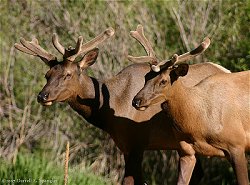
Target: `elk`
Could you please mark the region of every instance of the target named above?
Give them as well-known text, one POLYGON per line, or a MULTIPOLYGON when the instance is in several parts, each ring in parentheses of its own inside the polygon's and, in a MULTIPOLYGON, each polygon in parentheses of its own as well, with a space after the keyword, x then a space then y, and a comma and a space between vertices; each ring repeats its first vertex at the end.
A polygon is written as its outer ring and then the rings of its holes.
MULTIPOLYGON (((56 34, 53 35, 52 41, 56 49, 64 56, 63 61, 59 62, 54 55, 47 52, 38 45, 38 41, 34 38, 30 43, 21 38, 21 44, 15 44, 15 47, 22 52, 40 57, 50 68, 46 75, 47 83, 38 95, 38 102, 44 105, 50 105, 55 102, 67 102, 70 106, 90 123, 108 133, 124 155, 125 163, 125 171, 124 184, 131 185, 142 185, 143 183, 141 164, 144 150, 158 150, 175 149, 178 145, 171 127, 165 123, 164 116, 165 115, 161 108, 160 104, 152 106, 143 112, 135 109, 131 104, 132 99, 136 94, 144 85, 146 77, 152 74, 149 64, 132 64, 124 69, 111 79, 102 81, 86 75, 86 69, 94 63, 98 55, 98 51, 95 47, 113 34, 113 29, 108 29, 96 38, 81 46, 82 42, 81 36, 77 42, 76 49, 72 48, 66 49, 60 44, 56 34), (74 61, 77 55, 86 53, 79 62, 74 61)), ((209 63, 194 65, 200 72, 193 70, 187 79, 187 83, 191 85, 195 84, 210 75, 217 73, 223 73, 228 72, 223 68, 209 63)), ((199 174, 200 170, 198 169, 197 178, 200 178, 199 174)), ((145 44, 146 52, 148 50, 145 44)))
MULTIPOLYGON (((247 164, 245 156, 245 152, 250 150, 250 71, 246 71, 234 73, 225 73, 215 74, 206 78, 193 86, 188 86, 183 82, 188 75, 190 66, 183 62, 189 58, 190 54, 186 53, 179 56, 176 54, 169 60, 162 62, 154 63, 150 62, 152 70, 156 73, 155 77, 147 81, 145 85, 133 99, 133 105, 139 110, 144 110, 148 107, 153 106, 158 103, 160 97, 164 99, 162 107, 166 114, 165 118, 166 124, 171 125, 179 144, 179 150, 180 157, 179 166, 180 168, 189 166, 184 173, 179 171, 179 177, 178 184, 188 184, 190 177, 186 179, 182 179, 184 174, 186 177, 191 176, 196 160, 194 154, 209 156, 213 156, 226 157, 231 163, 235 172, 237 181, 239 185, 249 185, 247 164)), ((202 44, 206 48, 211 43, 207 37, 202 44)))

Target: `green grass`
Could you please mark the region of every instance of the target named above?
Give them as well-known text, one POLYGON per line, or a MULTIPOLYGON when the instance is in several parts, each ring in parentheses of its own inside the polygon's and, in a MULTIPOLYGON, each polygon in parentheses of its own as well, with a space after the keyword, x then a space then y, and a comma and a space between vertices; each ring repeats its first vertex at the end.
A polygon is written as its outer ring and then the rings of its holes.
MULTIPOLYGON (((29 184, 34 185, 39 184, 63 184, 64 174, 64 169, 63 165, 58 165, 54 162, 49 160, 45 157, 38 154, 23 154, 19 153, 17 157, 16 163, 14 164, 8 162, 1 159, 0 162, 0 184, 29 184)), ((112 184, 108 180, 102 177, 94 175, 78 167, 69 169, 69 174, 68 185, 107 185, 112 184)))

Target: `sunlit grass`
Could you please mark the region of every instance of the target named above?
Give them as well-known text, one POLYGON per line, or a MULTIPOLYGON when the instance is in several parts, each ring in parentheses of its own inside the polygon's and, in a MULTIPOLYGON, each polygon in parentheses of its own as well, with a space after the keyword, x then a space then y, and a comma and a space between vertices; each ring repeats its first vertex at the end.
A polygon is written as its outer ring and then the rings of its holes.
MULTIPOLYGON (((45 157, 38 154, 23 154, 19 153, 17 157, 15 165, 7 161, 1 160, 0 173, 0 184, 22 183, 37 184, 63 184, 64 174, 63 164, 58 166, 54 161, 50 161, 45 157)), ((105 185, 112 184, 102 177, 94 175, 87 171, 78 167, 69 168, 69 174, 68 185, 105 185)))

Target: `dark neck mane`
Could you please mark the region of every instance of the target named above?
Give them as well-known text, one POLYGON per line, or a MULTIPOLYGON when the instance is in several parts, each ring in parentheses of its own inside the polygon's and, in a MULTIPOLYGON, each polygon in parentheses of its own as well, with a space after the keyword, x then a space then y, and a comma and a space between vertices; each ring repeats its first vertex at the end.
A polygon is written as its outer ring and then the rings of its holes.
POLYGON ((95 126, 101 129, 106 131, 106 120, 104 120, 104 119, 109 116, 106 114, 110 114, 109 97, 110 99, 109 91, 105 83, 100 83, 97 79, 90 77, 92 83, 91 83, 87 86, 81 88, 89 88, 89 90, 93 89, 94 94, 85 95, 85 96, 78 94, 68 102, 71 107, 79 114, 90 123, 95 126))

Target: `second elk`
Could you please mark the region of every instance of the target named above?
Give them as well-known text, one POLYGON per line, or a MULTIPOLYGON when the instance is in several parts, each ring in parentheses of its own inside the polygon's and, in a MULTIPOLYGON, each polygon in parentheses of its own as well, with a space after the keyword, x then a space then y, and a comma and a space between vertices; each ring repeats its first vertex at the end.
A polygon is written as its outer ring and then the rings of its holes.
POLYGON ((211 41, 207 38, 199 47, 192 51, 179 56, 175 54, 170 60, 162 62, 153 62, 150 59, 151 69, 156 72, 155 77, 147 81, 143 89, 134 97, 133 102, 134 107, 139 110, 144 110, 148 107, 157 103, 159 99, 164 98, 166 102, 161 106, 166 113, 167 125, 170 119, 176 138, 179 143, 179 155, 180 153, 179 167, 186 166, 190 168, 179 172, 179 177, 178 184, 189 184, 189 178, 184 180, 180 177, 185 176, 191 176, 196 159, 194 155, 198 154, 208 156, 213 156, 226 157, 232 165, 239 185, 249 185, 247 164, 245 152, 250 150, 250 71, 224 74, 219 74, 213 75, 203 80, 195 86, 187 87, 183 82, 189 70, 189 64, 181 63, 188 59, 194 54, 207 48, 211 41))

